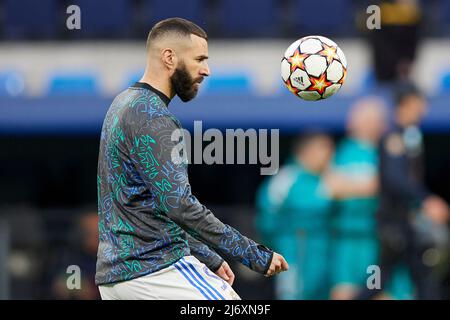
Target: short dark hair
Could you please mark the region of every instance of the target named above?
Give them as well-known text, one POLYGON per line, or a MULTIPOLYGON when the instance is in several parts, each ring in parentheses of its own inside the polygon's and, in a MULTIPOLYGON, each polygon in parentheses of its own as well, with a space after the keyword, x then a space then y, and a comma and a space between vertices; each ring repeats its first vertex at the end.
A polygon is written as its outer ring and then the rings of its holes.
POLYGON ((181 18, 176 17, 174 18, 169 18, 156 23, 150 31, 148 35, 147 42, 146 46, 149 47, 150 43, 156 39, 163 37, 170 33, 177 33, 181 36, 185 36, 187 37, 193 34, 202 38, 208 40, 206 32, 200 27, 194 23, 188 20, 181 18))

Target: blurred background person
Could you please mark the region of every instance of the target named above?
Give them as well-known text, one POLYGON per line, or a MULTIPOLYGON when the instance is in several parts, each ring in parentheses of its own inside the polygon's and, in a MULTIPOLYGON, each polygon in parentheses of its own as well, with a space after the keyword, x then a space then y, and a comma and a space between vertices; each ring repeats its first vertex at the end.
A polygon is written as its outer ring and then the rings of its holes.
MULTIPOLYGON (((354 299, 361 289, 366 287, 366 282, 369 275, 367 271, 369 266, 378 264, 379 248, 379 243, 376 230, 376 211, 378 207, 378 194, 379 190, 378 171, 378 143, 387 126, 387 110, 385 104, 380 98, 374 96, 360 99, 351 108, 347 122, 347 136, 337 146, 332 169, 327 175, 325 180, 333 197, 337 199, 334 209, 332 227, 333 239, 332 243, 330 271, 332 284, 331 299, 354 299)), ((397 270, 400 274, 395 277, 395 286, 391 285, 389 295, 398 298, 408 297, 411 293, 411 287, 406 276, 406 282, 401 277, 405 270, 397 270)))
POLYGON ((405 80, 409 78, 416 55, 419 42, 421 37, 422 11, 419 0, 382 0, 380 1, 372 1, 371 4, 378 4, 381 10, 381 28, 372 30, 368 33, 373 52, 374 64, 374 69, 377 81, 381 83, 391 82, 392 83, 399 80, 405 80))
POLYGON ((45 280, 49 287, 48 298, 53 299, 88 300, 100 300, 99 292, 95 282, 95 277, 98 242, 98 215, 96 211, 90 210, 79 215, 71 232, 72 240, 63 252, 52 260, 52 264, 45 280), (79 267, 80 273, 80 288, 68 288, 68 279, 73 274, 73 270, 68 273, 68 266, 75 266, 79 267))
POLYGON ((426 99, 411 83, 403 83, 397 87, 392 129, 381 139, 380 150, 380 206, 378 212, 379 235, 381 242, 380 267, 381 271, 381 289, 365 290, 358 298, 365 298, 370 297, 384 289, 391 278, 394 270, 399 264, 403 263, 407 266, 413 280, 417 299, 441 299, 441 289, 430 265, 426 262, 425 252, 437 244, 431 240, 434 232, 448 222, 449 214, 448 205, 440 196, 434 195, 426 188, 423 178, 423 141, 422 134, 418 126, 426 111, 426 99), (428 237, 423 237, 423 233, 428 233, 428 237), (428 229, 425 220, 430 222, 428 229))
POLYGON ((321 299, 328 299, 329 293, 328 273, 329 267, 329 219, 331 211, 331 199, 324 184, 322 175, 327 169, 333 153, 333 141, 329 136, 319 133, 303 135, 294 145, 292 157, 280 170, 278 174, 264 181, 257 194, 257 205, 258 211, 257 226, 262 238, 279 251, 289 263, 291 269, 285 275, 281 274, 275 281, 276 299, 294 299, 298 300, 321 299))

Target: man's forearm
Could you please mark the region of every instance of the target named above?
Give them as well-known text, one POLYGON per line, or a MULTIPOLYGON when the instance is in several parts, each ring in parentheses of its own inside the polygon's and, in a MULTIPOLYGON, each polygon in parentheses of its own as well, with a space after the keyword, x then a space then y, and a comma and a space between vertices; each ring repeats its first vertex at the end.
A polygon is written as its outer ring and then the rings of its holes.
POLYGON ((273 251, 244 236, 238 231, 232 227, 223 223, 213 215, 209 209, 202 205, 191 195, 182 198, 182 204, 179 210, 169 210, 168 215, 179 225, 188 232, 191 231, 195 232, 196 238, 205 244, 214 249, 222 256, 227 256, 234 260, 239 262, 259 273, 265 274, 272 259, 273 251))
POLYGON ((223 258, 205 244, 197 239, 192 235, 187 232, 187 238, 189 243, 189 247, 192 255, 194 256, 200 261, 206 265, 210 270, 214 272, 219 269, 223 262, 223 258))
POLYGON ((151 193, 155 208, 160 214, 164 214, 187 232, 196 234, 196 238, 211 248, 215 249, 222 256, 226 255, 260 273, 265 273, 271 260, 272 251, 256 243, 252 240, 242 235, 236 230, 224 224, 218 219, 192 195, 187 172, 187 163, 179 160, 178 156, 186 151, 184 141, 178 139, 172 140, 174 133, 181 129, 181 125, 173 118, 164 116, 153 119, 148 123, 141 126, 134 136, 141 136, 150 137, 148 141, 151 151, 151 158, 143 157, 138 153, 133 153, 134 162, 137 169, 151 193), (152 167, 147 164, 151 160, 152 167))

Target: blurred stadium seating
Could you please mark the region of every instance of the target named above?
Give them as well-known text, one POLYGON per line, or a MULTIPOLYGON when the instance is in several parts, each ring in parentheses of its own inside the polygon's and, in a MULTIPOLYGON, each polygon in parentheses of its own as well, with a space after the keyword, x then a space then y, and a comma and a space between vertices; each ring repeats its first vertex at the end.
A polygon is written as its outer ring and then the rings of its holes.
POLYGON ((43 0, 38 2, 31 0, 18 1, 10 0, 5 0, 3 4, 4 17, 4 23, 3 27, 4 33, 4 37, 8 39, 51 39, 57 37, 59 34, 60 26, 59 22, 62 21, 59 9, 60 8, 57 0, 43 0))
POLYGON ((187 3, 182 0, 143 0, 140 8, 142 22, 145 29, 148 29, 157 22, 164 19, 176 16, 184 17, 186 19, 193 21, 199 25, 199 26, 206 27, 206 22, 205 17, 207 17, 207 1, 201 0, 192 0, 187 3))
POLYGON ((92 1, 86 0, 77 0, 69 2, 70 4, 77 5, 82 9, 82 26, 80 31, 74 34, 84 38, 118 38, 131 35, 132 33, 133 17, 134 9, 129 0, 113 0, 115 1, 101 0, 92 1))
POLYGON ((312 1, 306 0, 295 0, 293 6, 294 17, 293 18, 295 30, 301 30, 303 36, 313 34, 327 34, 330 36, 347 34, 352 36, 354 28, 355 11, 352 5, 352 0, 346 0, 336 1, 332 0, 312 1))
POLYGON ((221 32, 224 36, 231 37, 267 37, 280 36, 279 30, 283 24, 283 21, 278 14, 277 0, 260 0, 255 7, 255 2, 251 0, 242 0, 238 1, 228 0, 220 1, 218 9, 221 26, 221 32))
MULTIPOLYGON (((1 0, 0 10, 5 13, 1 23, 1 36, 9 40, 32 39, 63 39, 68 36, 88 38, 118 38, 129 37, 140 38, 153 23, 166 17, 179 16, 192 20, 208 30, 214 30, 214 36, 222 38, 239 38, 296 37, 313 32, 327 34, 340 37, 357 36, 355 25, 357 12, 372 3, 366 0, 359 1, 347 0, 336 1, 330 0, 317 1, 299 0, 260 0, 256 6, 254 1, 248 0, 237 1, 229 0, 190 0, 188 4, 181 0, 116 0, 112 1, 100 0, 95 1, 81 0, 43 0, 39 1, 27 0, 18 1, 10 0, 1 0), (83 18, 83 27, 77 34, 69 33, 64 29, 66 9, 70 5, 77 5, 82 8, 83 18)), ((430 0, 423 7, 424 16, 432 16, 433 21, 428 21, 434 26, 426 31, 435 35, 444 36, 450 32, 450 3, 446 0, 430 0)))

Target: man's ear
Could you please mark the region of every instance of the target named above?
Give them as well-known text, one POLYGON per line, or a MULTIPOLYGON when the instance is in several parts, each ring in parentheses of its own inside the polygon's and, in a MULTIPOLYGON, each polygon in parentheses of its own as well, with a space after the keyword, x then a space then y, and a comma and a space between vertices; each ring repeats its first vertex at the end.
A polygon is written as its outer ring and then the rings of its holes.
POLYGON ((162 61, 163 65, 168 69, 166 70, 172 71, 176 69, 177 63, 177 57, 175 53, 172 49, 168 48, 162 50, 162 61))

